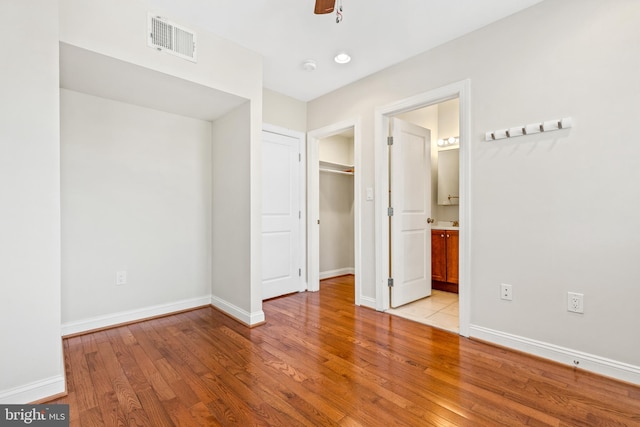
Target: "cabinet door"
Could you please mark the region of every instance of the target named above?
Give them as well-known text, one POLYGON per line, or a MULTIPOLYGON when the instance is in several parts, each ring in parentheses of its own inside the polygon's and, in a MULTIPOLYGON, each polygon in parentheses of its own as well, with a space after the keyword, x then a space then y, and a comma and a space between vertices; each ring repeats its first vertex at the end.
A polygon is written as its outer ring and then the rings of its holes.
POLYGON ((447 275, 446 282, 458 284, 459 238, 459 232, 457 231, 446 230, 446 267, 447 275))
POLYGON ((432 274, 432 280, 441 281, 446 281, 446 248, 445 231, 441 230, 431 230, 431 240, 432 248, 431 252, 432 274))

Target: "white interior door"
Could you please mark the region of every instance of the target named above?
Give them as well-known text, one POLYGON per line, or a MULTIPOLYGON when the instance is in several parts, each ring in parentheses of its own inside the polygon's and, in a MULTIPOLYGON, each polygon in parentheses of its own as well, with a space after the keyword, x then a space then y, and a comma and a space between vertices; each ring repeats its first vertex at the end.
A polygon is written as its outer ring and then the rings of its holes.
POLYGON ((430 227, 427 221, 431 213, 431 147, 429 130, 398 119, 392 119, 393 143, 390 147, 390 205, 393 209, 393 213, 390 217, 391 243, 390 252, 391 264, 390 268, 393 285, 391 289, 391 304, 394 308, 431 295, 431 248, 430 227))
POLYGON ((303 282, 301 277, 300 240, 301 226, 300 183, 301 176, 300 141, 296 138, 270 132, 262 131, 262 270, 263 300, 290 293, 302 291, 303 282))

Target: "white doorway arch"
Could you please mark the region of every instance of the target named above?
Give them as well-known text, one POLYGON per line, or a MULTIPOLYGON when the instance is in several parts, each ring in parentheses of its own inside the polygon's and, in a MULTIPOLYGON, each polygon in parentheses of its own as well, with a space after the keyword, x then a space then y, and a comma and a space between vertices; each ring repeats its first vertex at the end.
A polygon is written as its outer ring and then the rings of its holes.
POLYGON ((375 217, 376 297, 376 309, 382 312, 390 308, 390 301, 387 280, 389 276, 389 226, 387 214, 389 179, 389 160, 387 148, 387 139, 390 119, 392 116, 446 101, 458 97, 460 104, 459 114, 460 136, 460 196, 459 203, 460 235, 459 258, 459 304, 460 309, 459 326, 460 335, 468 337, 470 324, 470 236, 471 226, 470 204, 471 196, 470 173, 471 169, 470 152, 470 80, 467 79, 377 108, 374 113, 375 127, 375 187, 377 203, 375 217))
POLYGON ((307 134, 307 263, 308 291, 319 291, 319 176, 319 144, 321 139, 330 137, 352 129, 354 134, 354 248, 355 290, 355 304, 360 306, 361 294, 361 198, 361 175, 360 171, 361 161, 361 118, 357 118, 343 121, 311 131, 307 134))

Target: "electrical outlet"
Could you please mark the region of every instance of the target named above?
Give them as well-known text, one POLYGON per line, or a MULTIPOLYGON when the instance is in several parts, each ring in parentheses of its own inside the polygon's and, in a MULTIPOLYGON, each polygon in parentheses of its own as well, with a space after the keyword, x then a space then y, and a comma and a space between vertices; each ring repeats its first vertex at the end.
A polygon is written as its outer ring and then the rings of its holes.
POLYGON ((584 313, 584 300, 583 302, 584 295, 580 293, 568 292, 568 303, 567 310, 570 312, 580 313, 584 313))
POLYGON ((513 285, 505 284, 501 284, 501 299, 510 301, 513 299, 512 286, 513 285))
POLYGON ((127 282, 127 272, 125 271, 117 271, 116 274, 116 285, 125 285, 127 282))

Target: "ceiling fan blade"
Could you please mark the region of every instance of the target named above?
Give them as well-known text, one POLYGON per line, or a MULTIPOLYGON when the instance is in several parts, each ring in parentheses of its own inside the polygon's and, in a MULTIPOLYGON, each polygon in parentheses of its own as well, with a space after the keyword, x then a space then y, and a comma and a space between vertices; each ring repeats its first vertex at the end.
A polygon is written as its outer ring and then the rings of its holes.
POLYGON ((317 14, 325 14, 330 13, 334 11, 335 4, 335 0, 316 0, 315 5, 314 13, 317 14))

